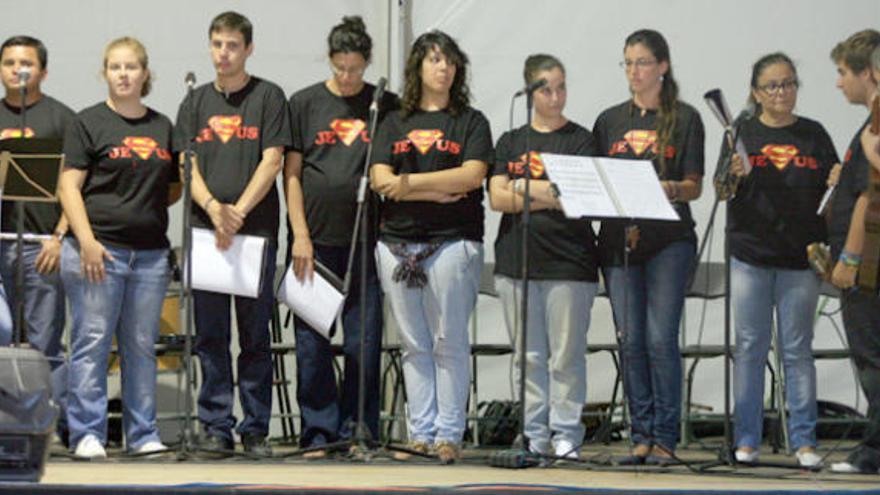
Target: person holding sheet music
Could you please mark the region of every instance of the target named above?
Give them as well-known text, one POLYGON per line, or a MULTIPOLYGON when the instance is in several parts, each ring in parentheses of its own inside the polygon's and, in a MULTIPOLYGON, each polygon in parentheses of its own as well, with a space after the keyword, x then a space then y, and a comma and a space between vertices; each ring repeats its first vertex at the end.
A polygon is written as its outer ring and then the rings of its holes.
MULTIPOLYGON (((342 279, 346 273, 357 208, 357 192, 368 144, 369 110, 376 88, 362 79, 371 60, 372 42, 361 17, 345 17, 328 35, 328 53, 332 77, 297 92, 290 99, 292 143, 286 155, 284 170, 289 223, 288 240, 294 273, 300 279, 312 277, 316 259, 342 279)), ((379 434, 379 375, 383 318, 382 297, 373 256, 368 256, 366 297, 365 376, 365 417, 357 418, 360 345, 361 258, 359 249, 353 261, 351 284, 342 313, 345 363, 341 391, 337 391, 331 343, 298 317, 295 321, 297 370, 297 398, 301 415, 301 447, 316 447, 353 436, 354 421, 362 419, 375 440, 379 434)), ((366 227, 372 254, 375 241, 377 203, 371 201, 366 227)), ((396 96, 386 92, 379 104, 379 117, 397 106, 396 96)), ((305 455, 310 458, 325 457, 325 450, 316 450, 305 455)))
POLYGON ((64 143, 65 162, 58 191, 74 236, 66 236, 62 249, 61 276, 71 304, 72 324, 70 342, 68 421, 75 455, 84 458, 104 458, 107 429, 107 363, 113 337, 117 339, 122 372, 123 426, 128 451, 135 453, 153 453, 167 448, 160 442, 156 419, 156 361, 154 345, 158 338, 161 312, 170 276, 167 207, 179 197, 178 170, 172 152, 172 125, 168 118, 141 103, 150 90, 151 77, 146 51, 139 41, 126 37, 114 40, 105 48, 103 74, 110 90, 107 100, 81 111, 66 132, 64 143))
POLYGON ((483 181, 493 154, 489 124, 483 114, 471 107, 467 76, 468 59, 451 37, 437 30, 421 35, 414 43, 405 65, 405 87, 400 111, 388 114, 376 135, 371 178, 373 190, 385 196, 381 214, 380 237, 376 250, 379 278, 400 330, 409 413, 407 417, 411 449, 425 453, 432 448, 443 464, 455 462, 460 455, 469 385, 469 318, 475 306, 483 257, 483 181))
MULTIPOLYGON (((755 109, 755 117, 743 121, 739 128, 739 136, 745 146, 751 168, 749 175, 739 154, 732 155, 731 172, 743 178, 736 194, 729 202, 727 233, 731 259, 731 296, 735 322, 736 342, 734 393, 736 459, 741 462, 757 461, 762 437, 764 393, 764 370, 771 343, 774 308, 776 313, 775 324, 784 369, 789 435, 799 464, 809 467, 818 465, 822 459, 815 453, 817 412, 816 393, 816 372, 812 355, 813 325, 821 280, 808 264, 807 244, 826 240, 825 222, 817 213, 831 169, 839 161, 831 138, 818 122, 794 114, 799 82, 794 64, 787 55, 778 52, 763 56, 753 64, 749 102, 755 109)), ((725 140, 722 147, 722 157, 726 154, 730 144, 725 140)))
POLYGON ((661 184, 680 218, 677 222, 603 221, 599 237, 599 248, 604 276, 611 300, 615 323, 621 338, 625 391, 629 406, 634 450, 623 462, 638 463, 649 461, 664 463, 673 455, 678 438, 681 403, 681 366, 678 338, 685 293, 695 257, 696 235, 688 202, 700 197, 704 163, 704 128, 699 114, 693 107, 678 100, 678 87, 673 74, 668 44, 659 32, 646 29, 634 32, 626 39, 622 61, 632 98, 606 110, 598 117, 593 130, 601 153, 607 157, 652 160, 661 184), (624 269, 625 249, 628 253, 629 270, 624 269))
MULTIPOLYGON (((22 288, 25 340, 47 356, 52 372, 52 387, 53 399, 60 408, 60 416, 55 430, 63 443, 67 443, 68 433, 66 417, 67 366, 62 340, 65 323, 65 295, 59 271, 62 240, 68 229, 68 224, 59 204, 26 202, 22 205, 24 212, 24 232, 46 236, 42 241, 22 243, 22 259, 17 256, 17 242, 9 240, 0 241, 0 272, 9 306, 14 310, 17 301, 16 278, 18 266, 22 265, 24 283, 22 288)), ((14 36, 7 39, 0 48, 0 75, 6 94, 0 109, 0 139, 33 138, 63 138, 66 127, 75 117, 74 112, 61 102, 42 92, 41 85, 47 76, 48 53, 44 44, 38 39, 28 36, 14 36), (26 101, 22 104, 19 74, 23 68, 30 69, 31 75, 26 84, 26 101), (21 130, 22 106, 26 109, 26 130, 21 130)), ((2 201, 2 231, 6 233, 16 232, 17 220, 15 201, 2 201)), ((5 301, 0 301, 0 345, 9 344, 13 322, 5 301)))
POLYGON ((190 100, 185 98, 178 111, 175 142, 180 150, 195 136, 194 151, 199 155, 192 179, 192 227, 213 230, 218 250, 228 249, 237 233, 262 237, 267 239, 258 298, 252 298, 199 290, 193 290, 194 317, 196 334, 195 350, 199 358, 203 379, 198 399, 198 414, 204 435, 201 446, 221 457, 234 448, 232 429, 236 422, 233 412, 233 377, 230 352, 230 306, 234 300, 240 349, 237 361, 237 380, 244 418, 237 428, 245 451, 267 457, 273 453, 267 439, 271 409, 272 366, 269 325, 274 303, 274 280, 280 207, 275 181, 280 172, 284 147, 290 144, 289 116, 283 91, 273 83, 247 73, 245 65, 254 48, 252 23, 237 12, 224 12, 213 19, 209 29, 210 50, 217 79, 195 89, 190 100))
POLYGON ((534 119, 532 123, 503 134, 497 144, 493 175, 489 183, 490 207, 503 213, 495 245, 495 283, 503 304, 505 321, 509 333, 518 348, 521 341, 518 335, 522 292, 522 226, 519 213, 523 211, 525 163, 527 159, 526 133, 532 153, 529 164, 531 205, 529 256, 529 317, 526 340, 526 422, 524 430, 529 442, 529 449, 537 453, 576 458, 584 435, 581 413, 586 397, 586 337, 592 304, 598 285, 598 255, 595 236, 589 219, 566 219, 542 164, 541 152, 588 156, 597 154, 593 133, 563 116, 567 93, 565 69, 557 57, 536 53, 525 60, 524 75, 526 84, 543 79, 548 82, 534 93, 534 119))

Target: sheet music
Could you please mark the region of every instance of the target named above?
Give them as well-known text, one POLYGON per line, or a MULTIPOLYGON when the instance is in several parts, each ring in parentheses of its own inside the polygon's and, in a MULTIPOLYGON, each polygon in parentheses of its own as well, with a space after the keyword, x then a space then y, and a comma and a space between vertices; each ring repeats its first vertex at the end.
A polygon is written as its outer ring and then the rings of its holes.
POLYGON ((679 220, 678 216, 665 195, 650 161, 562 155, 542 153, 542 159, 548 174, 560 190, 560 202, 566 215, 570 218, 588 217, 599 218, 630 218, 668 220, 679 220))
POLYGON ((738 137, 736 144, 736 152, 740 157, 742 161, 745 174, 747 175, 751 172, 752 168, 745 145, 742 139, 738 137))
POLYGON ((319 269, 320 264, 316 261, 316 268, 312 279, 297 280, 291 265, 287 270, 278 291, 278 298, 293 310, 294 314, 302 319, 326 339, 330 340, 330 331, 335 320, 342 309, 345 297, 341 290, 341 282, 337 280, 332 280, 326 268, 319 269))
POLYGON ((618 210, 607 190, 600 173, 593 162, 585 158, 588 157, 541 153, 541 157, 548 174, 559 190, 560 194, 559 200, 566 216, 570 218, 593 217, 618 217, 618 210))
POLYGON ((222 252, 215 246, 215 236, 212 230, 197 228, 192 228, 192 287, 196 289, 241 296, 256 298, 259 291, 266 244, 267 240, 263 237, 244 235, 234 235, 230 248, 222 252))

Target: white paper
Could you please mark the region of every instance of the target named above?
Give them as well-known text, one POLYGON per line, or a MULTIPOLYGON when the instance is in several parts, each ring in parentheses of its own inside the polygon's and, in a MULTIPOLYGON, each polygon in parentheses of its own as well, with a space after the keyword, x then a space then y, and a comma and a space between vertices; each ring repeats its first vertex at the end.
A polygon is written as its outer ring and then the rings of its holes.
POLYGON ((746 148, 744 143, 742 139, 738 137, 736 145, 736 151, 742 160, 744 172, 746 175, 750 174, 752 168, 746 148))
POLYGON ((294 314, 303 320, 325 338, 330 339, 330 331, 335 320, 342 309, 345 297, 343 293, 339 290, 316 270, 311 280, 305 279, 301 281, 297 279, 291 266, 287 270, 278 291, 278 298, 293 310, 294 314))
POLYGON ((542 153, 541 157, 551 180, 556 184, 560 192, 560 202, 566 215, 571 218, 587 217, 598 218, 621 218, 667 220, 675 221, 680 219, 664 193, 650 161, 562 155, 542 153))
POLYGON ((235 235, 231 245, 226 251, 220 251, 216 246, 214 232, 208 229, 192 228, 192 288, 201 290, 256 298, 259 292, 266 241, 263 237, 243 235, 235 235))

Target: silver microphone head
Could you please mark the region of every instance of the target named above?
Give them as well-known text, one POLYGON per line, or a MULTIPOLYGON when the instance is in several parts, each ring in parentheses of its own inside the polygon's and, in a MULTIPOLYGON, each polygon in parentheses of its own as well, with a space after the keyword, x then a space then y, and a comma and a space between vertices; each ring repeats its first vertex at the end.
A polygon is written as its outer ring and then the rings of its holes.
POLYGON ((189 87, 194 87, 196 83, 196 78, 195 73, 191 71, 186 73, 185 78, 185 84, 189 87))
POLYGON ((21 67, 18 72, 18 79, 20 87, 24 87, 29 80, 32 74, 32 69, 29 67, 21 67))

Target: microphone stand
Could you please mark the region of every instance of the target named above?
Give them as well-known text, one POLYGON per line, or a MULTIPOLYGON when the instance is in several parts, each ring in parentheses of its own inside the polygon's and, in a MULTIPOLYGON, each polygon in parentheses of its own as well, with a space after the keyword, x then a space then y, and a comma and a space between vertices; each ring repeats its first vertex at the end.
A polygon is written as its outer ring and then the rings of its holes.
MULTIPOLYGON (((12 341, 13 345, 23 345, 27 340, 27 333, 24 327, 24 264, 23 260, 24 206, 24 201, 15 201, 16 231, 16 256, 15 287, 15 312, 12 341)), ((26 99, 27 95, 26 81, 30 74, 19 72, 20 104, 20 125, 21 139, 27 139, 27 121, 26 117, 27 109, 26 99), (27 74, 23 80, 23 74, 27 74)))

